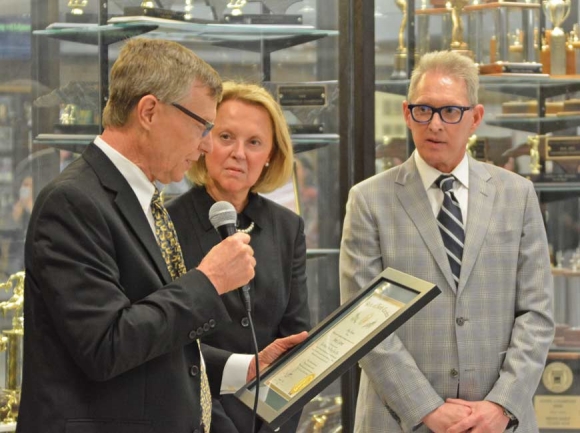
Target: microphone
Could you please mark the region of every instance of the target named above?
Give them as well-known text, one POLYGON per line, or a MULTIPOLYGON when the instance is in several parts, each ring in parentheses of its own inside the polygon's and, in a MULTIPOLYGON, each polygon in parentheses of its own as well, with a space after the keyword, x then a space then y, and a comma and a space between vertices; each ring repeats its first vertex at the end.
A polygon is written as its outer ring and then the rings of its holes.
POLYGON ((209 219, 214 228, 218 231, 222 240, 236 233, 237 212, 232 204, 226 201, 219 201, 212 205, 209 211, 209 219))
MULTIPOLYGON (((218 232, 222 240, 236 233, 237 212, 232 204, 226 201, 218 201, 212 205, 209 211, 209 218, 212 225, 218 232)), ((250 314, 251 310, 250 288, 248 283, 242 287, 246 309, 250 314)))

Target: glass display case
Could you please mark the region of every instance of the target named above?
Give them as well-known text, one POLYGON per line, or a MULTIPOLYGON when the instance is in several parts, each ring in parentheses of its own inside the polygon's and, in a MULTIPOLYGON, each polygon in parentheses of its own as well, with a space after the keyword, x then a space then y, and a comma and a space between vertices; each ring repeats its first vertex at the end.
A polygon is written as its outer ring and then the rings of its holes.
MULTIPOLYGON (((0 283, 23 269, 23 245, 28 218, 37 193, 100 133, 101 113, 107 99, 108 72, 125 40, 135 37, 172 39, 186 45, 215 67, 224 79, 241 79, 261 83, 280 101, 291 127, 297 162, 295 180, 300 212, 306 223, 308 256, 307 269, 312 321, 316 324, 339 305, 338 254, 345 203, 350 186, 405 160, 415 149, 400 112, 407 91, 409 71, 422 53, 437 49, 460 49, 484 65, 495 65, 482 74, 481 99, 486 108, 484 123, 468 145, 473 156, 514 171, 533 180, 542 205, 554 266, 557 333, 546 374, 538 392, 543 431, 552 433, 564 427, 549 422, 562 422, 568 412, 553 414, 555 405, 563 401, 575 410, 579 401, 580 364, 577 347, 580 232, 580 148, 577 138, 580 121, 580 79, 576 74, 578 39, 578 4, 564 0, 546 11, 538 1, 495 2, 420 0, 409 2, 394 0, 268 0, 243 2, 224 0, 171 0, 156 4, 134 0, 10 0, 0 14, 0 283), (572 383, 565 391, 551 384, 571 371, 572 383), (564 50, 551 43, 557 27, 566 34, 564 50), (556 75, 549 67, 564 58, 565 73, 556 75), (498 61, 511 65, 511 72, 497 66, 498 61), (533 62, 528 71, 518 65, 533 62), (463 31, 456 27, 459 18, 463 31)), ((359 373, 354 369, 307 405, 298 430, 302 432, 352 432, 359 373)), ((8 413, 9 392, 0 399, 0 416, 8 413)), ((178 194, 190 186, 184 183, 167 186, 169 193, 178 194)), ((2 322, 2 330, 14 330, 10 313, 2 322)), ((6 359, 0 355, 0 385, 8 389, 2 380, 6 359)), ((0 303, 13 296, 10 290, 0 294, 0 303)))

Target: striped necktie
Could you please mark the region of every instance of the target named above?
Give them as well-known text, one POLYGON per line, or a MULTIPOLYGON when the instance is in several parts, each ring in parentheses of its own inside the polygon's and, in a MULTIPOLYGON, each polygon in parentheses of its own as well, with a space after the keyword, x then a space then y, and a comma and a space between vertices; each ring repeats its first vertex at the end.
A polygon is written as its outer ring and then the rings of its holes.
POLYGON ((440 175, 434 183, 444 192, 444 199, 441 208, 437 217, 437 221, 441 234, 448 258, 455 283, 457 288, 459 281, 464 243, 465 236, 464 231, 464 226, 460 206, 452 190, 453 184, 455 177, 452 175, 440 175))
MULTIPOLYGON (((166 209, 163 204, 159 191, 156 187, 151 203, 151 209, 155 224, 155 232, 158 244, 160 248, 169 272, 173 280, 180 277, 187 272, 182 252, 174 226, 166 209)), ((205 368, 205 364, 201 362, 200 394, 202 419, 205 433, 209 433, 210 430, 212 405, 209 384, 205 368)), ((200 343, 198 339, 198 348, 200 343)))

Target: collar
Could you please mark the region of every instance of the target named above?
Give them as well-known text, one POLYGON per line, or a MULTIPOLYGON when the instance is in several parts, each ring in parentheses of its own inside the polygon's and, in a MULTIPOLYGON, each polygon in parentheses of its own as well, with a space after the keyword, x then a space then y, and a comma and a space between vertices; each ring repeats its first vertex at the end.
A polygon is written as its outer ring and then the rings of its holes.
MULTIPOLYGON (((413 156, 425 190, 427 190, 433 186, 436 179, 443 173, 427 164, 419 154, 419 152, 415 150, 413 156)), ((462 160, 452 172, 451 172, 463 187, 469 190, 469 160, 466 153, 462 160)))
POLYGON ((94 140, 94 144, 107 156, 129 184, 131 188, 134 192, 138 200, 141 207, 146 214, 150 208, 151 201, 154 193, 155 187, 145 174, 139 167, 116 150, 107 143, 98 135, 94 140))

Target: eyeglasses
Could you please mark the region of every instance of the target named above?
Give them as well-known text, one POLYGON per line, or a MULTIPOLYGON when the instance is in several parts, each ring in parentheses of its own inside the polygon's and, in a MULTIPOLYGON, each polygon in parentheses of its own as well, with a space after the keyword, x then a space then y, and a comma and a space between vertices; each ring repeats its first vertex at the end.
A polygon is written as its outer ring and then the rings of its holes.
POLYGON ((411 113, 411 116, 415 122, 423 124, 429 123, 432 119, 435 113, 439 114, 440 118, 444 123, 451 124, 456 124, 461 122, 464 112, 472 109, 474 107, 468 106, 445 106, 437 108, 427 105, 413 104, 409 104, 408 107, 411 113))
POLYGON ((183 113, 199 122, 205 126, 205 130, 202 133, 202 137, 206 137, 213 128, 215 124, 211 122, 204 119, 203 118, 184 107, 177 103, 171 103, 171 105, 183 112, 183 113))

